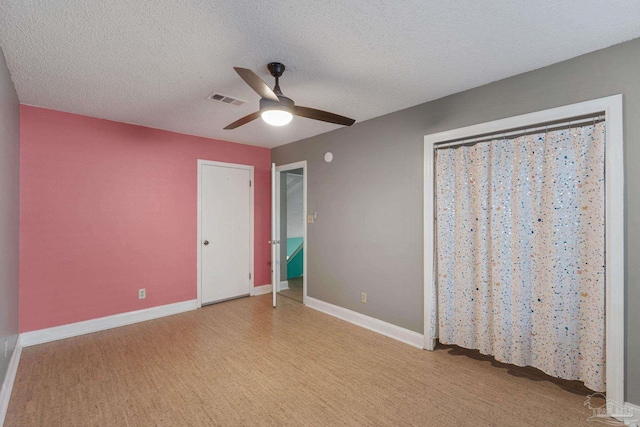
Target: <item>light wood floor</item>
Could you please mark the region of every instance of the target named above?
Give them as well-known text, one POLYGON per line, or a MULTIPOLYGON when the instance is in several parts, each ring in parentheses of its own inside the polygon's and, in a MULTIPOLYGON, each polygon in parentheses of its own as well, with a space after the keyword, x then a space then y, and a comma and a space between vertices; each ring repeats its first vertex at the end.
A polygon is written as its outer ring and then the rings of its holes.
POLYGON ((288 279, 288 283, 289 289, 284 290, 279 292, 279 295, 287 297, 292 299, 301 303, 303 302, 303 277, 297 277, 299 278, 288 279))
POLYGON ((6 426, 142 426, 281 425, 480 426, 585 426, 590 412, 584 405, 584 391, 572 386, 567 387, 534 375, 452 348, 443 348, 432 353, 418 349, 323 314, 286 298, 279 298, 279 308, 272 309, 270 294, 226 302, 179 315, 27 348, 23 351, 6 419, 6 426))

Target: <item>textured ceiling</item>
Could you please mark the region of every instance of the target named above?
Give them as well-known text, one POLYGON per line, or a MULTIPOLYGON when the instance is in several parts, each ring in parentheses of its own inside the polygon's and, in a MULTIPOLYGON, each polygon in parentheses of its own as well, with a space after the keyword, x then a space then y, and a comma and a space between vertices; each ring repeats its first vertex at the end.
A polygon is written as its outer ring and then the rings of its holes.
POLYGON ((378 1, 368 0, 274 0, 270 1, 172 0, 3 0, 0 4, 0 39, 21 103, 112 120, 255 145, 273 147, 335 129, 339 126, 298 118, 284 128, 274 128, 259 120, 232 131, 222 130, 225 125, 258 109, 258 98, 233 71, 233 65, 253 69, 270 85, 274 84, 265 67, 269 61, 282 61, 288 68, 281 80, 282 91, 298 104, 330 111, 361 121, 583 54, 640 36, 640 3, 636 0, 540 0, 378 1), (251 102, 239 107, 223 105, 205 99, 213 90, 251 102))

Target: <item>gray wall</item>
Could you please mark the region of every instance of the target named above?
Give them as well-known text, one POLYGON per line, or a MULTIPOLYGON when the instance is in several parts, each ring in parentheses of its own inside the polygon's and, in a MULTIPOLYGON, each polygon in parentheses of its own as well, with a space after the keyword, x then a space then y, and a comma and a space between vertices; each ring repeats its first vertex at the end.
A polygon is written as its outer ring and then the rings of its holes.
POLYGON ((3 384, 9 362, 16 342, 18 331, 18 282, 19 260, 19 104, 15 89, 5 62, 4 54, 0 48, 0 385, 3 384), (5 339, 11 349, 6 358, 4 356, 5 339))
POLYGON ((640 216, 632 214, 640 211, 640 38, 632 41, 523 74, 314 137, 276 148, 272 152, 272 160, 279 165, 304 160, 308 162, 308 212, 318 211, 318 221, 308 226, 308 292, 310 296, 422 333, 423 317, 423 251, 422 244, 423 222, 423 135, 620 93, 624 95, 626 186, 627 275, 626 400, 640 405, 640 256, 640 216), (322 157, 327 150, 334 153, 333 163, 325 163, 322 157), (368 292, 368 304, 360 303, 360 292, 368 292))
POLYGON ((303 176, 300 174, 286 173, 287 190, 287 238, 300 237, 304 237, 304 225, 303 194, 303 176))

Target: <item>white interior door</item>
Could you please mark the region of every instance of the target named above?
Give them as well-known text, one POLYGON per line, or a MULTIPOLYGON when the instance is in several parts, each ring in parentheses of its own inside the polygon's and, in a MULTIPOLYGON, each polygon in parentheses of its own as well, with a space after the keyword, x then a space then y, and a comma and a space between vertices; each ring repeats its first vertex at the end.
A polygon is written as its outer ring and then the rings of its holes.
POLYGON ((271 274, 273 307, 276 307, 277 299, 277 294, 279 283, 279 273, 278 256, 279 248, 278 244, 277 225, 278 220, 277 216, 276 193, 276 167, 275 163, 272 163, 271 170, 271 220, 272 218, 271 227, 271 269, 272 267, 271 274))
POLYGON ((201 168, 201 296, 203 305, 250 294, 251 286, 251 237, 251 169, 209 165, 204 164, 201 168))

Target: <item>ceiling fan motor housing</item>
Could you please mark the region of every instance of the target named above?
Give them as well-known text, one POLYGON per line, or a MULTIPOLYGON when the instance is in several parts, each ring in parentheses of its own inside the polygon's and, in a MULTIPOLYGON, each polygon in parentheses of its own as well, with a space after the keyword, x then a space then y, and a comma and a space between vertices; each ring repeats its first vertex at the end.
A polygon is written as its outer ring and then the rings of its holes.
POLYGON ((263 98, 260 101, 260 112, 271 110, 280 110, 287 111, 293 114, 293 110, 295 105, 293 101, 289 98, 283 96, 277 95, 280 101, 278 102, 271 100, 263 98))

